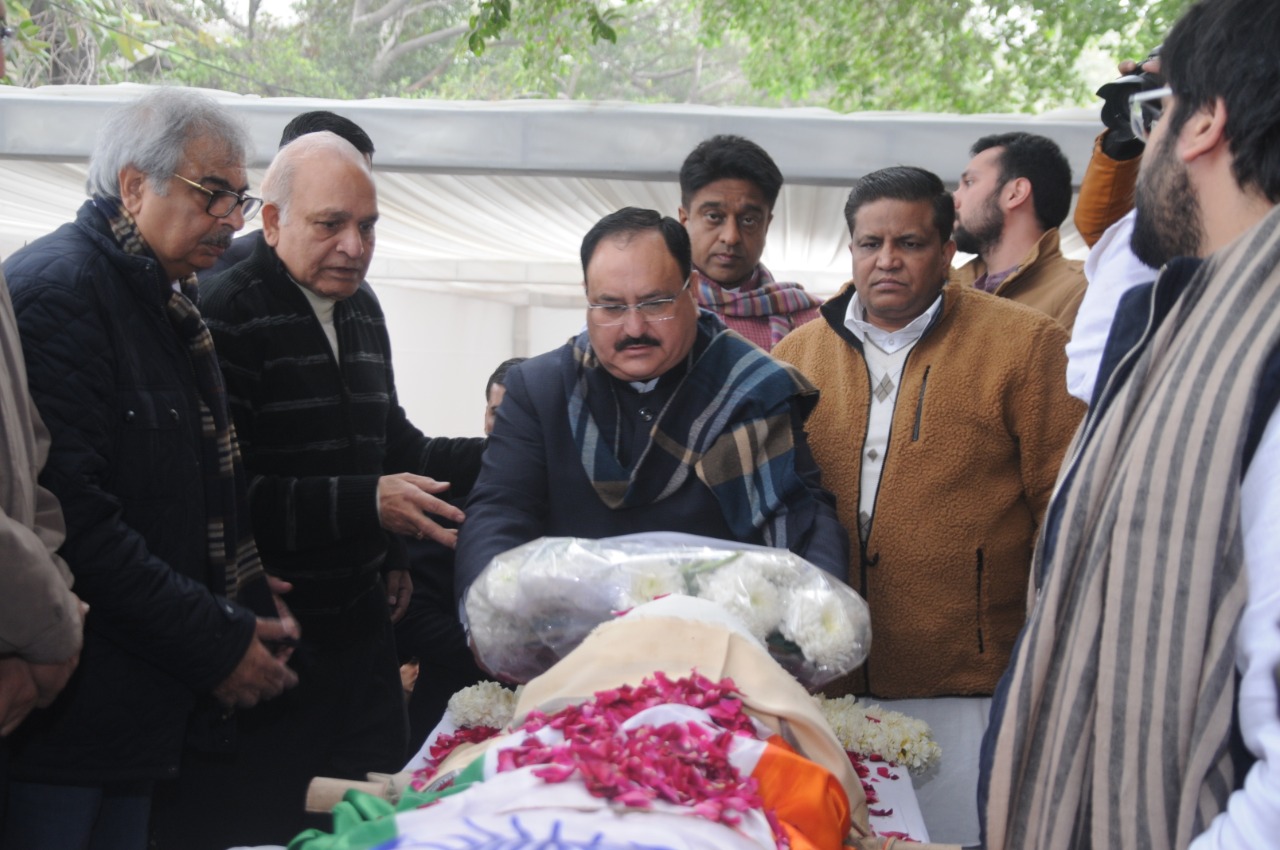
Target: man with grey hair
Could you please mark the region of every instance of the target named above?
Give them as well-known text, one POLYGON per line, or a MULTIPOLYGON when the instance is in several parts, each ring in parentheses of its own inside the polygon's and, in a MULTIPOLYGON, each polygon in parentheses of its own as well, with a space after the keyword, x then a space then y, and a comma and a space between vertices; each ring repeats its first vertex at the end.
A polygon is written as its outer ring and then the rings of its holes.
POLYGON ((372 256, 379 207, 369 164, 349 142, 328 131, 302 135, 279 151, 264 180, 263 241, 251 257, 201 284, 204 307, 217 348, 250 479, 250 508, 266 571, 291 583, 290 605, 302 626, 302 641, 292 660, 301 684, 284 698, 243 716, 234 760, 193 758, 186 764, 173 811, 167 805, 158 832, 186 850, 284 842, 310 824, 303 814, 306 785, 316 775, 362 778, 369 771, 396 772, 408 758, 406 714, 391 624, 407 609, 411 592, 403 533, 452 545, 457 531, 439 526, 430 515, 461 523, 463 512, 437 497, 448 489, 465 491, 477 475, 483 439, 429 439, 410 423, 397 399, 384 314, 365 278, 372 256), (222 802, 218 810, 207 805, 212 794, 222 802), (238 813, 234 819, 220 817, 226 808, 238 813))
POLYGON ((68 534, 60 552, 73 573, 77 593, 88 605, 81 662, 62 697, 32 715, 12 739, 8 810, 0 847, 81 847, 141 848, 145 846, 153 782, 176 775, 185 732, 225 736, 231 709, 278 695, 297 680, 284 661, 298 628, 269 588, 249 527, 244 477, 211 338, 195 305, 194 271, 211 264, 259 203, 246 194, 244 131, 216 103, 197 93, 165 89, 117 108, 104 124, 90 162, 89 193, 75 220, 14 254, 5 265, 28 371, 30 392, 52 437, 41 481, 62 503, 68 534))

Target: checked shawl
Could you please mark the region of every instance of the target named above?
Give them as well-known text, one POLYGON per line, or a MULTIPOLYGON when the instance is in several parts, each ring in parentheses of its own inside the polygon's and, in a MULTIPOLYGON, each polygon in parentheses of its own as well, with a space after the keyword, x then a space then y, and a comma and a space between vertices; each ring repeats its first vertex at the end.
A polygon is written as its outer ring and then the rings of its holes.
POLYGON ((616 445, 601 431, 598 419, 618 418, 610 381, 616 380, 598 363, 585 330, 573 342, 574 367, 566 377, 570 427, 585 470, 601 500, 612 509, 650 504, 672 495, 694 474, 712 490, 728 526, 741 542, 763 537, 765 544, 783 549, 796 544, 788 530, 790 521, 806 528, 816 510, 816 501, 796 471, 793 431, 793 409, 806 418, 817 401, 817 390, 797 369, 774 360, 725 326, 712 313, 701 311, 685 375, 653 422, 647 448, 626 468, 619 462, 616 445), (612 418, 593 413, 592 407, 615 405, 612 418))
POLYGON ((1041 537, 1032 568, 1041 589, 992 712, 986 747, 992 757, 986 822, 988 848, 1184 848, 1224 808, 1235 781, 1229 746, 1234 700, 1234 634, 1246 597, 1239 501, 1243 451, 1261 373, 1280 340, 1280 211, 1278 207, 1262 223, 1204 263, 1146 343, 1127 354, 1128 380, 1119 376, 1082 427, 1048 512, 1060 516, 1060 528, 1041 537))
MULTIPOLYGON (((201 420, 201 462, 205 499, 208 586, 214 591, 249 604, 248 596, 254 596, 251 606, 260 614, 274 613, 274 606, 266 596, 263 570, 248 516, 247 484, 230 415, 224 384, 211 335, 195 304, 199 294, 194 273, 179 282, 179 288, 171 289, 165 308, 167 318, 187 352, 194 374, 201 420)), ((95 197, 93 201, 109 222, 118 243, 127 254, 153 256, 130 214, 116 199, 95 197)))
POLYGON ((728 317, 755 318, 768 318, 769 345, 760 346, 768 351, 797 326, 796 315, 817 309, 822 302, 807 292, 797 283, 775 281, 768 269, 759 263, 751 278, 738 289, 729 291, 694 268, 691 276, 696 300, 700 306, 728 317))

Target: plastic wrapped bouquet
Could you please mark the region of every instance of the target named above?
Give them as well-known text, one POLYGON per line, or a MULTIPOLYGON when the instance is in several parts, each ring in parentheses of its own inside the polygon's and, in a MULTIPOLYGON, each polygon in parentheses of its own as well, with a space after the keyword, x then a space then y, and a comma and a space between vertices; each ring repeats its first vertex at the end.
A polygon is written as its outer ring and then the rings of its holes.
POLYGON ((870 649, 870 619, 865 601, 850 588, 789 551, 685 535, 655 534, 602 539, 542 538, 496 556, 468 590, 463 613, 480 661, 494 674, 522 683, 541 673, 577 646, 594 627, 649 601, 667 596, 696 596, 716 603, 744 630, 763 643, 778 662, 808 688, 817 688, 860 665, 870 649))

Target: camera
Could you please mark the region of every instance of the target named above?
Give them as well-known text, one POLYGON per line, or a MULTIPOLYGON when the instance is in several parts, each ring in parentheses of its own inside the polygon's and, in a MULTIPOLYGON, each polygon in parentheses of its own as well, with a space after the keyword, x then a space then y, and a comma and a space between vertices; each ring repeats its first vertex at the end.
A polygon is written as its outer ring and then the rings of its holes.
POLYGON ((1105 84, 1097 90, 1097 95, 1104 100, 1101 115, 1103 123, 1110 131, 1110 142, 1117 144, 1136 140, 1131 127, 1129 99, 1132 94, 1162 87, 1164 83, 1163 77, 1159 74, 1144 69, 1147 62, 1158 57, 1160 52, 1160 46, 1156 46, 1138 65, 1137 73, 1124 76, 1105 84))

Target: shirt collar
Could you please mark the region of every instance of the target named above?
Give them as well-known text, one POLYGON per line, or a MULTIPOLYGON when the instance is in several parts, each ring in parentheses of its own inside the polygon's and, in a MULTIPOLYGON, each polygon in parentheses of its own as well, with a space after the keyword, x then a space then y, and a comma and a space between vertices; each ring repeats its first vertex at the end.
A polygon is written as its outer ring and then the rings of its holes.
POLYGON ((656 388, 660 377, 660 376, 645 382, 636 381, 628 382, 631 387, 637 392, 643 394, 647 393, 656 388))
POLYGON ((942 299, 941 292, 924 312, 907 325, 895 331, 887 331, 876 326, 865 320, 865 312, 855 289, 848 304, 844 320, 845 326, 865 345, 868 341, 887 353, 891 354, 918 341, 941 309, 942 299))

